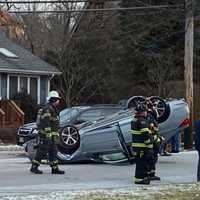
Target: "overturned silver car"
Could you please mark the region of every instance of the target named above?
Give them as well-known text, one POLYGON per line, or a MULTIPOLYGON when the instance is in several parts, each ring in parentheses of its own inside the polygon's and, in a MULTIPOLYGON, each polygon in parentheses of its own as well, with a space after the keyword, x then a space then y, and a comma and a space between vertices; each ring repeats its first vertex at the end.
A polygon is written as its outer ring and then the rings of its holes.
MULTIPOLYGON (((111 163, 126 160, 130 155, 131 136, 129 132, 131 127, 131 122, 134 118, 135 108, 136 104, 146 100, 145 98, 139 96, 133 97, 128 100, 125 105, 111 105, 106 108, 103 106, 94 106, 93 108, 97 109, 101 107, 104 114, 97 116, 92 111, 92 106, 90 109, 86 106, 69 108, 66 110, 61 111, 60 116, 61 120, 60 127, 60 142, 58 146, 58 151, 57 158, 64 163, 70 163, 80 161, 88 161, 109 162, 111 163), (85 118, 79 114, 89 109, 90 114, 85 114, 85 118), (113 111, 106 112, 109 107, 113 111), (76 115, 74 110, 74 109, 76 109, 76 115)), ((159 126, 160 134, 167 140, 171 138, 176 132, 188 126, 189 120, 189 111, 187 103, 183 100, 178 100, 176 99, 164 101, 158 97, 152 97, 151 99, 155 109, 158 114, 159 126)), ((19 128, 17 135, 18 139, 18 144, 24 146, 29 158, 32 159, 36 151, 35 146, 37 146, 38 140, 37 130, 34 123, 19 128), (24 130, 26 130, 31 127, 32 131, 25 134, 24 130), (20 140, 25 141, 20 143, 20 140)))

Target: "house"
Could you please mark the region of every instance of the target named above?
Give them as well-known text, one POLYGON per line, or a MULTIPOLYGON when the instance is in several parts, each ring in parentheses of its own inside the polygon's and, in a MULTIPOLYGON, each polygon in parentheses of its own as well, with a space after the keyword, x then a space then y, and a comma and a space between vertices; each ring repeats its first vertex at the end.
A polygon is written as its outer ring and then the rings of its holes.
POLYGON ((49 90, 50 90, 50 80, 56 75, 62 74, 61 72, 51 65, 44 61, 40 58, 34 55, 30 52, 7 38, 3 32, 0 32, 0 100, 12 100, 13 96, 17 93, 25 90, 29 94, 30 94, 33 99, 37 101, 38 104, 44 104, 49 90))

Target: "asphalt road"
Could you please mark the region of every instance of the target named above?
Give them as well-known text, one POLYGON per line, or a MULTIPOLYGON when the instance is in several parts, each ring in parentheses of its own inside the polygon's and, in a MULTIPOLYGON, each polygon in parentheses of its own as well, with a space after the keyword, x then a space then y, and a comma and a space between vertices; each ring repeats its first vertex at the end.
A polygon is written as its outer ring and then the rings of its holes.
MULTIPOLYGON (((31 192, 41 192, 64 191, 91 189, 117 188, 130 187, 136 187, 133 182, 133 178, 135 166, 133 165, 120 165, 98 164, 72 164, 62 165, 59 167, 66 171, 66 175, 52 175, 50 172, 50 167, 47 165, 43 165, 39 168, 45 172, 41 175, 36 175, 29 172, 30 164, 29 160, 20 152, 0 152, 0 193, 31 192)), ((150 185, 178 183, 191 183, 196 181, 196 177, 197 161, 198 157, 196 151, 191 151, 189 152, 183 152, 166 157, 160 157, 157 167, 158 175, 161 175, 161 182, 152 182, 150 185)))

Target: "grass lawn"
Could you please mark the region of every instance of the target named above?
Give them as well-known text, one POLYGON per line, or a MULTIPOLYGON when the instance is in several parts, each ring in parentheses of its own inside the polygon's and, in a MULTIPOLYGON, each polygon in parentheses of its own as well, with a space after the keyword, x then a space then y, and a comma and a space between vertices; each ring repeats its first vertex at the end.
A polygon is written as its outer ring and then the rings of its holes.
POLYGON ((75 199, 88 200, 149 200, 200 200, 200 184, 181 184, 179 185, 166 185, 160 186, 162 185, 150 186, 140 186, 136 188, 130 189, 132 188, 126 189, 112 190, 96 191, 92 191, 87 194, 85 194, 77 195, 75 199))

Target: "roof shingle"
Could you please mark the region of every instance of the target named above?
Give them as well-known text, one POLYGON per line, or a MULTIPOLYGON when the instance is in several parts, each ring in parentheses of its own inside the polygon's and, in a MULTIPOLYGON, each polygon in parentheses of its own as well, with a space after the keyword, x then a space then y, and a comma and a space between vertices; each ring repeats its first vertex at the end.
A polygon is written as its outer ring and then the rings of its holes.
POLYGON ((40 58, 34 55, 30 52, 12 41, 5 36, 4 33, 0 32, 0 48, 4 48, 17 55, 19 57, 17 58, 10 58, 3 56, 5 55, 0 54, 0 72, 18 73, 29 74, 35 74, 46 75, 59 74, 61 73, 57 68, 49 64, 40 58))

